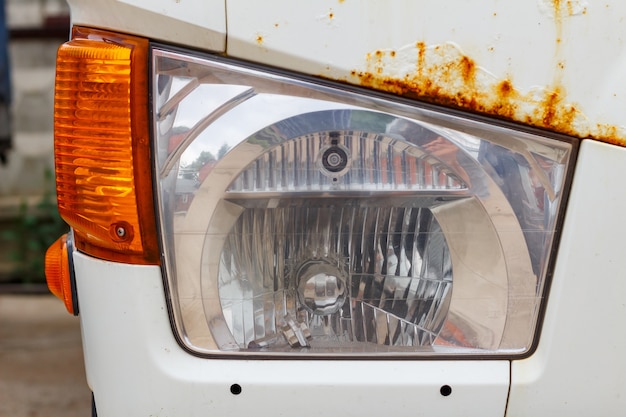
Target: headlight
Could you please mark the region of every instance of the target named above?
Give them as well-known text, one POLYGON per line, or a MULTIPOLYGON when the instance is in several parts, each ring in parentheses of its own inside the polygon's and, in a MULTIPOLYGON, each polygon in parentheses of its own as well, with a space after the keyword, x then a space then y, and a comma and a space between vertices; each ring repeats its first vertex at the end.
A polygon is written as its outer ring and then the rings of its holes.
POLYGON ((575 153, 573 144, 541 135, 338 88, 258 70, 214 57, 188 55, 155 47, 153 54, 153 96, 159 207, 164 263, 176 331, 187 348, 199 354, 346 356, 521 355, 532 349, 569 166, 575 153))

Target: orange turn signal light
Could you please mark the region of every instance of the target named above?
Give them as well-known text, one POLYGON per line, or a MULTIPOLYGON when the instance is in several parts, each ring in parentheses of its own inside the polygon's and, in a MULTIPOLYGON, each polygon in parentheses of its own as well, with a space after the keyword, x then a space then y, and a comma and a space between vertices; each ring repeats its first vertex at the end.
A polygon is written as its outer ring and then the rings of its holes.
POLYGON ((148 43, 146 39, 103 31, 74 27, 72 40, 58 49, 55 88, 54 131, 55 141, 55 164, 59 212, 64 220, 73 228, 76 248, 83 252, 102 259, 139 264, 158 264, 160 260, 153 203, 149 133, 148 100, 148 43))
POLYGON ((48 287, 53 294, 64 302, 67 310, 72 314, 76 314, 74 306, 74 301, 72 285, 72 272, 70 264, 67 241, 68 234, 64 234, 54 243, 47 250, 45 258, 45 274, 48 287))

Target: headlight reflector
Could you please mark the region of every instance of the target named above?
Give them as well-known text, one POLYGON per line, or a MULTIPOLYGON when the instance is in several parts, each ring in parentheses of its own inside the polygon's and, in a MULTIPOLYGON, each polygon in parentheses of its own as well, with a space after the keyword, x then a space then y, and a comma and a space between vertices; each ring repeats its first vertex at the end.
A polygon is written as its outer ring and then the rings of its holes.
POLYGON ((269 73, 209 57, 189 56, 157 48, 153 50, 155 122, 160 220, 176 328, 185 344, 198 353, 331 356, 340 355, 520 355, 531 349, 568 168, 575 152, 572 144, 521 131, 269 73))

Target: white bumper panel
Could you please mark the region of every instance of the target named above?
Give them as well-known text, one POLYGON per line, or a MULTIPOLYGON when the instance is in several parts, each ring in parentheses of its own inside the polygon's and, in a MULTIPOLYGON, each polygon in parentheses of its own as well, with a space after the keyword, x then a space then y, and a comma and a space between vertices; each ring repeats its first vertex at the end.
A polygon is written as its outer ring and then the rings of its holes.
POLYGON ((512 385, 507 416, 612 416, 623 415, 626 408, 626 363, 624 356, 626 349, 626 333, 623 328, 626 321, 626 253, 623 240, 626 235, 626 194, 623 189, 626 176, 626 149, 586 140, 581 148, 561 241, 558 260, 549 297, 539 348, 531 358, 512 363, 512 385))
MULTIPOLYGON (((185 416, 294 415, 375 415, 380 414, 445 416, 458 415, 503 416, 507 397, 509 369, 507 361, 380 361, 262 360, 250 361, 196 358, 182 350, 172 336, 159 268, 108 263, 75 253, 75 260, 88 382, 95 393, 100 417, 154 415, 185 416), (452 395, 445 397, 439 393, 444 384, 452 387, 452 395), (241 395, 235 395, 230 392, 233 383, 242 386, 241 395)), ((626 321, 626 282, 623 278, 626 265, 622 242, 626 232, 626 223, 622 221, 626 208, 623 180, 626 174, 626 149, 586 140, 582 146, 539 347, 531 358, 512 363, 512 383, 507 416, 511 417, 537 415, 620 415, 626 406, 623 388, 626 384, 626 363, 622 359, 626 346, 626 335, 621 329, 626 321)))
POLYGON ((90 387, 94 391, 99 417, 166 416, 300 416, 355 416, 392 414, 396 416, 503 416, 509 387, 509 363, 505 361, 424 361, 234 360, 198 358, 183 351, 172 335, 159 268, 109 263, 75 253, 75 263, 87 376, 90 387), (453 390, 449 396, 442 395, 440 391, 446 384, 453 390), (242 387, 239 396, 230 392, 235 383, 242 387))

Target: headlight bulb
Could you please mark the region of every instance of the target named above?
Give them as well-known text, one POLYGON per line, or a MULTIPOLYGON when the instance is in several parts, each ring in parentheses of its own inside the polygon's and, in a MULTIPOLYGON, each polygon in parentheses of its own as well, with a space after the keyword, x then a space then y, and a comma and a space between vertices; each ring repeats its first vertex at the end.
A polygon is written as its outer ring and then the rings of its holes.
POLYGON ((299 284, 298 287, 298 296, 303 306, 315 315, 326 315, 333 314, 339 311, 345 301, 346 293, 346 287, 344 274, 336 267, 327 263, 322 260, 311 260, 303 265, 297 272, 299 284))

